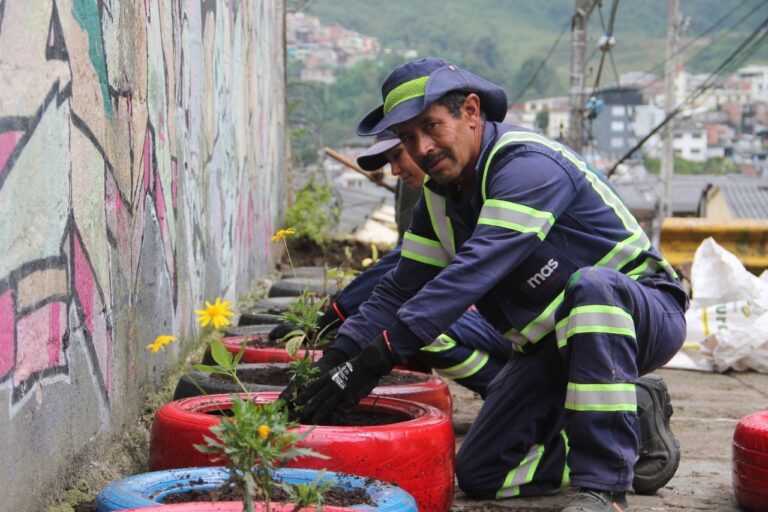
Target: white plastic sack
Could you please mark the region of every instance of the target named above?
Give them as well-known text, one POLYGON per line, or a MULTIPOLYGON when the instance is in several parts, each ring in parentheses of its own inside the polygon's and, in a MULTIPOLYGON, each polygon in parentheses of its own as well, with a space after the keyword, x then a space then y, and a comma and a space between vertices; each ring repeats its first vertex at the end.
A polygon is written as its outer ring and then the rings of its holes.
POLYGON ((694 256, 691 275, 692 300, 690 308, 686 314, 687 332, 685 344, 678 354, 668 363, 667 367, 723 372, 730 369, 742 371, 751 370, 768 373, 768 273, 764 272, 759 278, 748 272, 737 258, 718 244, 710 237, 701 243, 694 256))

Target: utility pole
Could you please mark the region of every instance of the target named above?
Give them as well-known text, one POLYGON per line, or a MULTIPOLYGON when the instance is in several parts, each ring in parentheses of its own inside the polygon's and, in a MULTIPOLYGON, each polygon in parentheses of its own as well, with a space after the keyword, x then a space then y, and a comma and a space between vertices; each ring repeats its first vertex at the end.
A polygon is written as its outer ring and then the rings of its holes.
MULTIPOLYGON (((665 115, 669 116, 675 108, 676 99, 675 97, 676 57, 679 20, 678 7, 678 0, 669 0, 665 74, 665 115)), ((662 189, 661 193, 659 223, 665 218, 672 216, 671 195, 671 183, 674 172, 673 127, 673 121, 669 121, 663 129, 662 135, 661 174, 662 189)))
POLYGON ((572 20, 571 53, 570 88, 570 109, 568 139, 569 146, 577 152, 581 153, 583 146, 584 109, 585 101, 585 74, 587 31, 587 23, 593 0, 576 0, 574 14, 572 20))

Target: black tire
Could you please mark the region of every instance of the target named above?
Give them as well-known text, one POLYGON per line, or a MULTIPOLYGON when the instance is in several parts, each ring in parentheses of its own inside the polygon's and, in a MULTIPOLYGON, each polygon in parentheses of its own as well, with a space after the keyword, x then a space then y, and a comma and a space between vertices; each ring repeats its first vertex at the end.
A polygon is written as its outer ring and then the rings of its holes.
POLYGON ((278 297, 295 297, 301 295, 305 289, 311 293, 323 296, 335 294, 338 289, 338 287, 335 281, 326 281, 321 278, 284 278, 272 285, 268 294, 269 298, 278 297))
POLYGON ((250 336, 262 334, 269 334, 276 326, 280 321, 267 324, 253 324, 241 325, 237 327, 232 327, 226 328, 222 331, 225 336, 250 336))
POLYGON ((322 280, 325 276, 325 268, 320 266, 303 266, 301 267, 296 267, 292 272, 290 269, 281 275, 282 278, 314 278, 322 280))

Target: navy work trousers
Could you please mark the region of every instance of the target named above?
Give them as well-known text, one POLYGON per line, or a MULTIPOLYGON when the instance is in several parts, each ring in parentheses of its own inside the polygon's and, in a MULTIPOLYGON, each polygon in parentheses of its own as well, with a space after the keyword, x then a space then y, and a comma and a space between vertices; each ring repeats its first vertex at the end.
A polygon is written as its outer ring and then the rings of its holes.
POLYGON ((565 404, 573 389, 581 390, 625 388, 633 390, 637 378, 662 366, 680 349, 685 337, 685 298, 680 289, 662 279, 644 278, 634 281, 625 275, 606 268, 590 267, 580 270, 568 284, 562 302, 555 311, 555 330, 538 342, 539 348, 528 354, 515 353, 489 387, 485 402, 457 455, 456 468, 459 487, 472 497, 490 499, 535 494, 572 484, 576 486, 611 491, 630 490, 639 448, 639 432, 635 394, 625 400, 634 403, 619 405, 626 410, 602 410, 597 406, 582 408, 565 404), (611 311, 630 319, 629 331, 611 326, 597 315, 589 322, 591 311, 611 311))

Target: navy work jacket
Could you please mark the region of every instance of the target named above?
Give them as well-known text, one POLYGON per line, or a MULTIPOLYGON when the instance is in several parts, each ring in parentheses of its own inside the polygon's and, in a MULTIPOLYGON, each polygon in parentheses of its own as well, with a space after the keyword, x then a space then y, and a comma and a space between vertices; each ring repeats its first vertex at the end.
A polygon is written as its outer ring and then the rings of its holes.
POLYGON ((455 184, 439 185, 430 179, 415 209, 397 266, 385 275, 356 315, 343 324, 333 345, 353 355, 385 329, 397 361, 404 361, 443 332, 473 304, 512 345, 515 350, 533 351, 543 339, 554 338, 555 311, 562 300, 567 281, 580 268, 601 265, 671 291, 686 308, 688 300, 672 268, 659 254, 609 182, 577 154, 560 143, 524 128, 486 121, 476 171, 476 187, 470 200, 461 201, 455 184), (435 213, 442 208, 444 216, 435 213))

